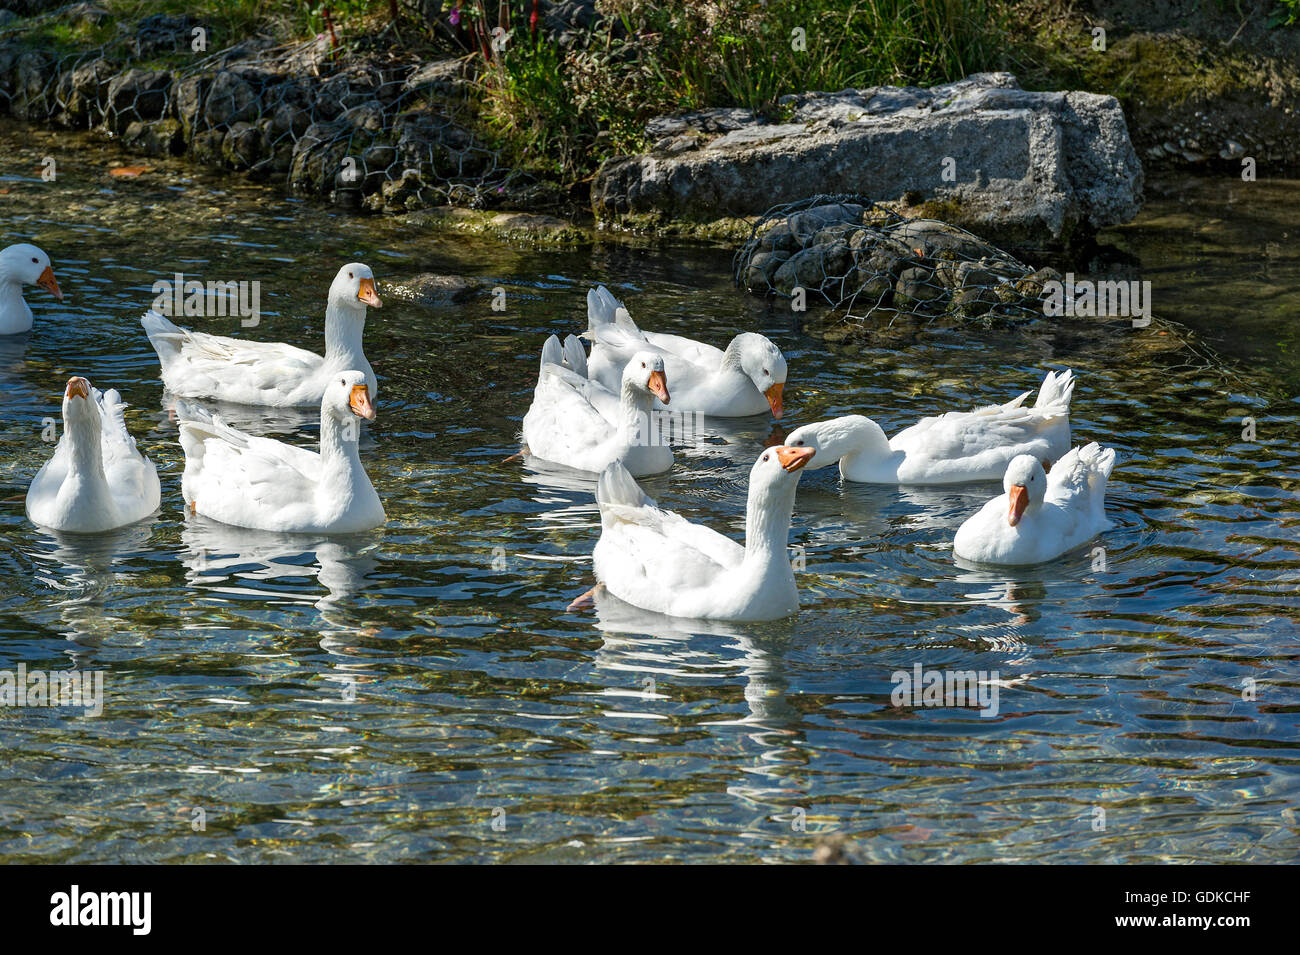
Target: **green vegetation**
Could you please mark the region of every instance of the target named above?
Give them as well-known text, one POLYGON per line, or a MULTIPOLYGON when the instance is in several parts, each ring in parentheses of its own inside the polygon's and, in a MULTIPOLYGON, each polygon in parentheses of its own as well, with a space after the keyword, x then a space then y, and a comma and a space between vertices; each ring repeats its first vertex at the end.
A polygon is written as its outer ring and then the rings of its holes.
POLYGON ((1028 89, 1087 89, 1117 95, 1129 110, 1140 100, 1151 110, 1256 85, 1261 68, 1237 39, 1243 27, 1299 32, 1300 0, 1206 0, 1195 9, 1202 28, 1197 36, 1180 29, 1137 31, 1109 21, 1106 52, 1093 48, 1094 6, 1058 0, 598 0, 605 20, 591 32, 562 47, 530 28, 531 0, 445 0, 419 4, 406 0, 98 0, 110 16, 103 23, 47 16, 28 32, 37 41, 61 50, 103 44, 125 48, 131 34, 117 28, 151 14, 191 14, 210 28, 209 49, 214 51, 256 33, 284 43, 333 30, 341 49, 408 57, 468 56, 476 61, 482 93, 475 98, 480 136, 502 149, 509 161, 565 188, 586 180, 606 158, 645 149, 644 123, 656 115, 712 107, 744 107, 778 118, 785 94, 887 84, 931 85, 982 71, 1012 70, 1028 89), (508 29, 508 42, 494 50, 492 33, 508 29), (413 12, 417 7, 435 19, 420 23, 413 12))
POLYGON ((664 3, 647 0, 614 0, 604 5, 610 17, 585 47, 561 52, 551 44, 526 36, 492 59, 485 77, 491 123, 518 158, 548 172, 581 179, 607 156, 644 148, 642 130, 647 119, 669 112, 719 106, 751 108, 772 115, 783 94, 879 84, 930 84, 1005 65, 1006 5, 988 0, 773 0, 761 8, 746 0, 664 3))
POLYGON ((1300 0, 1277 0, 1276 6, 1270 20, 1270 24, 1274 26, 1295 25, 1300 23, 1300 0))

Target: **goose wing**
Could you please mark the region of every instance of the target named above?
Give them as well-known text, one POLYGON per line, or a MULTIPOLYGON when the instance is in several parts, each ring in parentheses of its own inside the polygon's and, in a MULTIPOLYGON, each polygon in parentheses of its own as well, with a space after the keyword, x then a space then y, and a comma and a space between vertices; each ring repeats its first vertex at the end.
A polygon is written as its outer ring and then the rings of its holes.
MULTIPOLYGON (((320 370, 325 360, 315 353, 283 343, 253 341, 209 334, 180 328, 153 311, 141 320, 160 358, 164 383, 176 395, 196 397, 214 397, 243 404, 277 404, 297 397, 294 392, 320 370)), ((319 401, 318 394, 303 399, 308 404, 319 401)))
POLYGON ((220 518, 221 513, 246 509, 276 509, 296 506, 314 494, 320 469, 320 457, 318 453, 267 438, 247 435, 225 424, 220 417, 178 401, 178 413, 184 414, 180 423, 180 439, 186 454, 186 497, 192 503, 202 497, 205 513, 220 518))
POLYGON ((101 426, 101 452, 106 478, 116 499, 125 509, 135 512, 148 513, 158 506, 160 499, 160 486, 155 465, 138 450, 135 440, 126 428, 125 411, 127 406, 116 389, 110 389, 104 392, 92 388, 93 399, 99 407, 101 426))

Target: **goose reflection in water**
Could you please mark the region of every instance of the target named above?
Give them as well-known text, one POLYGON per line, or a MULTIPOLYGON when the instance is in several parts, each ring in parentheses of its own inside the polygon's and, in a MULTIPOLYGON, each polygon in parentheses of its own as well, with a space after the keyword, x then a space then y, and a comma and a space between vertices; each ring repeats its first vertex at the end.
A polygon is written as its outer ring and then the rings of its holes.
POLYGON ((148 520, 96 534, 77 534, 44 529, 36 539, 32 556, 38 565, 34 575, 37 583, 55 592, 60 597, 49 605, 49 609, 58 613, 58 621, 53 623, 72 645, 65 650, 78 664, 93 657, 93 650, 115 635, 137 632, 139 628, 104 612, 105 606, 133 588, 132 573, 119 568, 134 556, 146 550, 153 532, 153 520, 148 520))
POLYGON ((366 588, 378 562, 374 555, 382 541, 382 531, 328 537, 259 531, 231 526, 190 514, 182 530, 182 558, 191 585, 221 596, 254 597, 263 602, 269 597, 313 606, 322 614, 321 647, 331 653, 344 653, 372 630, 358 620, 352 607, 355 597, 366 588), (308 592, 301 583, 303 577, 313 577, 326 593, 308 592))
POLYGON ((752 760, 740 764, 736 781, 728 785, 728 792, 760 805, 774 816, 788 811, 790 802, 806 795, 807 783, 796 775, 807 766, 800 748, 802 715, 788 701, 789 681, 784 664, 784 653, 791 647, 796 628, 793 618, 758 624, 741 624, 671 617, 636 608, 601 588, 595 593, 593 623, 601 631, 602 645, 595 657, 596 668, 618 674, 626 689, 609 687, 605 691, 614 703, 607 715, 629 716, 627 700, 644 700, 660 708, 670 695, 660 691, 661 684, 734 682, 741 685, 747 710, 743 715, 693 721, 713 728, 739 726, 759 750, 752 760))

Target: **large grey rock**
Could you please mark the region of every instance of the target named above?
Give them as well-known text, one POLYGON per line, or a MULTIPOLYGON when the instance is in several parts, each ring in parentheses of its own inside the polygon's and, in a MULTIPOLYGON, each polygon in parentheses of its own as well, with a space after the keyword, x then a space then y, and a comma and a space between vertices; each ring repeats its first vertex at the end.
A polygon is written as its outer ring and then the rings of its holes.
POLYGON ((257 90, 257 75, 235 70, 222 70, 214 76, 205 99, 204 113, 209 127, 225 126, 238 122, 247 122, 257 118, 260 105, 257 90))
POLYGON ((11 111, 15 117, 32 121, 46 119, 51 114, 51 98, 48 94, 57 67, 51 57, 39 50, 31 50, 18 55, 13 70, 11 111))
POLYGON ((135 121, 129 124, 121 137, 124 145, 153 156, 177 155, 184 151, 184 139, 180 122, 170 117, 152 121, 135 121))
POLYGON ((105 122, 113 132, 120 134, 132 123, 138 121, 143 122, 161 118, 167 105, 167 94, 172 82, 172 74, 167 71, 157 71, 134 68, 114 77, 108 84, 105 122))
POLYGON ((382 283, 383 296, 423 305, 444 306, 461 303, 474 297, 482 287, 482 283, 477 280, 455 275, 432 273, 422 273, 406 279, 386 280, 382 283))
POLYGON ((312 123, 294 144, 289 173, 289 184, 294 190, 307 193, 326 194, 334 187, 335 182, 343 167, 343 160, 348 154, 347 132, 340 123, 312 123))
POLYGON ((65 125, 79 125, 88 123, 98 117, 98 112, 106 100, 109 83, 116 74, 116 68, 112 62, 101 56, 78 63, 72 70, 65 70, 61 76, 59 90, 64 109, 63 121, 65 125))
POLYGON ((146 17, 139 21, 134 39, 135 52, 138 57, 147 58, 158 54, 192 50, 193 29, 202 25, 199 21, 188 14, 173 16, 155 14, 146 17))
POLYGON ((777 124, 741 110, 711 111, 652 121, 647 131, 658 144, 650 153, 610 160, 598 172, 592 188, 593 209, 601 220, 674 219, 705 221, 758 214, 772 206, 822 193, 852 193, 883 201, 899 200, 1004 244, 1063 244, 1076 236, 1131 219, 1141 206, 1143 173, 1116 98, 1083 92, 1026 92, 1009 73, 987 73, 931 89, 882 87, 784 97, 789 116, 777 124))

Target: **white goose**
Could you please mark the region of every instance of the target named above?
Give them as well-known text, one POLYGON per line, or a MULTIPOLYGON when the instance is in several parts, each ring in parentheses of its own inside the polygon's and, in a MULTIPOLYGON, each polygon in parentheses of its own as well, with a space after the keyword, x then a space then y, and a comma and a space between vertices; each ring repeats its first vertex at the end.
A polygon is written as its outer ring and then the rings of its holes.
POLYGON ((321 403, 320 453, 262 437, 249 436, 226 425, 219 416, 178 401, 181 443, 187 459, 181 485, 184 499, 191 512, 236 526, 272 531, 302 533, 349 533, 379 527, 386 519, 382 504, 362 465, 358 454, 359 418, 375 419, 365 374, 357 369, 336 373, 327 386, 321 403))
POLYGON ((999 479, 1012 459, 1024 453, 1049 462, 1063 455, 1070 447, 1069 407, 1074 385, 1072 371, 1046 374, 1034 407, 1023 407, 1030 391, 1009 402, 967 412, 953 412, 925 418, 889 439, 879 425, 862 415, 850 415, 799 427, 787 436, 786 445, 813 447, 818 451, 816 469, 839 461, 841 477, 849 481, 885 484, 943 484, 999 479))
POLYGON ((582 471, 601 473, 612 461, 623 460, 628 469, 640 477, 669 470, 673 463, 673 452, 664 442, 655 439, 650 406, 655 397, 667 404, 670 399, 662 356, 649 352, 635 353, 623 371, 617 398, 602 385, 583 376, 575 354, 566 353, 554 335, 544 345, 532 404, 523 420, 522 437, 530 455, 582 471))
POLYGON ((82 377, 71 377, 67 384, 62 402, 63 434, 54 453, 33 479, 26 498, 26 513, 34 523, 60 531, 87 533, 106 531, 144 519, 159 507, 160 487, 155 465, 137 450, 135 442, 127 430, 124 418, 125 405, 115 389, 101 393, 82 377))
POLYGON ((1070 450, 1046 473, 1037 457, 1021 455, 1010 462, 1003 483, 1005 493, 987 502, 984 507, 961 525, 954 539, 954 555, 970 562, 1006 565, 1026 565, 1050 561, 1113 526, 1104 514, 1104 501, 1107 482, 1114 464, 1115 452, 1094 443, 1070 450))
POLYGON ((744 546, 715 531, 658 507, 639 487, 621 463, 611 464, 600 477, 596 496, 601 511, 602 531, 593 555, 596 580, 621 600, 640 608, 679 617, 739 621, 774 620, 797 612, 800 604, 787 546, 799 470, 815 455, 811 449, 780 446, 764 450, 751 469, 747 507, 746 535, 744 546))
POLYGON ((0 251, 0 335, 22 334, 30 330, 33 323, 33 313, 23 297, 21 288, 25 285, 39 285, 54 295, 57 300, 62 301, 63 296, 53 273, 49 258, 42 250, 31 244, 21 243, 8 246, 0 251))
POLYGON ((588 329, 584 336, 594 343, 589 360, 591 375, 612 389, 633 352, 648 350, 662 355, 675 394, 675 410, 724 417, 741 417, 770 411, 778 419, 783 413, 782 394, 787 374, 787 361, 777 347, 765 336, 747 332, 736 336, 725 350, 681 336, 641 331, 620 302, 603 285, 588 292, 588 329))
POLYGON ((328 384, 343 370, 363 370, 372 402, 377 394, 377 380, 361 349, 367 306, 381 307, 371 268, 359 262, 343 265, 330 286, 325 319, 325 356, 282 343, 249 341, 182 329, 155 311, 146 312, 141 321, 160 359, 162 380, 169 391, 180 397, 214 399, 238 404, 280 407, 318 407, 328 384))

